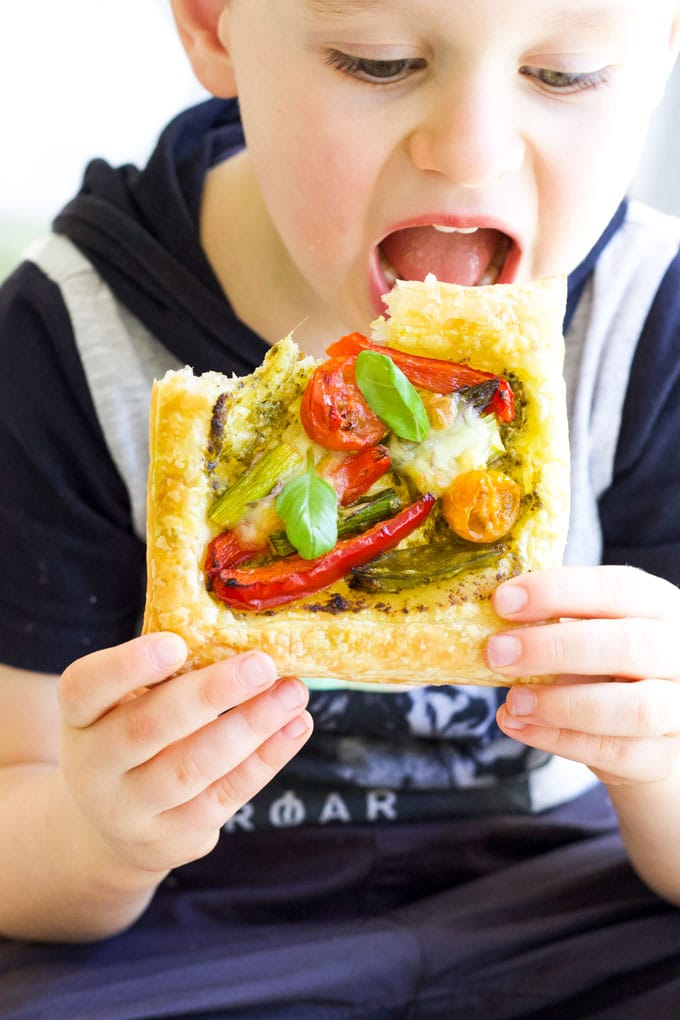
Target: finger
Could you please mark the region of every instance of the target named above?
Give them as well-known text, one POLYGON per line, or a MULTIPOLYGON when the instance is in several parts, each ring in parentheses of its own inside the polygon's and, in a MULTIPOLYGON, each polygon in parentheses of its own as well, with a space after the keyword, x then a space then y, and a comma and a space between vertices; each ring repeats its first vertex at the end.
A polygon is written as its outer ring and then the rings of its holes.
POLYGON ((120 771, 128 771, 153 757, 166 747, 202 728, 225 712, 250 699, 257 693, 273 685, 277 677, 276 667, 269 656, 261 652, 253 651, 231 657, 204 668, 176 677, 167 683, 148 690, 143 696, 121 705, 115 717, 111 716, 101 721, 102 733, 106 732, 107 724, 119 734, 117 740, 108 742, 115 746, 115 760, 120 771))
POLYGON ((506 700, 506 708, 509 715, 507 722, 510 728, 528 725, 577 731, 595 736, 605 734, 620 737, 653 738, 680 732, 680 689, 676 683, 650 678, 633 683, 600 682, 558 685, 518 686, 509 690, 506 700))
POLYGON ((309 690, 297 678, 284 678, 269 690, 256 696, 184 739, 163 749, 155 758, 129 773, 125 780, 136 787, 135 797, 150 811, 158 814, 191 800, 219 779, 239 766, 271 737, 301 714, 309 698, 309 690))
POLYGON ((674 738, 669 737, 641 739, 591 734, 573 730, 535 725, 529 722, 516 726, 506 708, 502 705, 497 714, 497 721, 500 728, 508 735, 528 746, 586 765, 604 781, 621 781, 652 782, 663 778, 669 773, 669 761, 674 755, 674 738))
POLYGON ((647 617, 671 620, 677 619, 680 612, 680 591, 667 581, 632 567, 616 566, 597 566, 593 567, 565 567, 526 574, 508 581, 499 586, 493 597, 493 609, 503 618, 528 622, 561 617, 586 618, 647 617))
POLYGON ((209 787, 191 801, 165 814, 166 819, 188 831, 197 831, 204 827, 213 834, 218 829, 267 785, 286 764, 295 756, 311 735, 313 728, 312 718, 307 711, 303 711, 264 742, 235 768, 221 776, 209 787))
POLYGON ((136 638, 126 643, 92 653, 72 663, 64 672, 59 682, 58 693, 63 720, 69 727, 84 728, 91 725, 125 697, 140 687, 155 685, 166 679, 186 661, 187 650, 184 641, 177 635, 170 633, 155 633, 136 638))
POLYGON ((583 621, 569 620, 554 624, 516 629, 495 635, 487 642, 486 659, 490 668, 504 676, 534 676, 569 673, 593 676, 609 675, 631 679, 637 679, 652 676, 667 679, 680 679, 680 655, 672 626, 656 619, 598 619, 583 621))

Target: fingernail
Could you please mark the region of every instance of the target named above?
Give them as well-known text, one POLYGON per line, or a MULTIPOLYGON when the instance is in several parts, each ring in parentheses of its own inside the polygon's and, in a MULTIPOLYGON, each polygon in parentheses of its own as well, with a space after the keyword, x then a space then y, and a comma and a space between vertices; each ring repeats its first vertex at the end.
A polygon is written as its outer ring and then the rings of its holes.
POLYGON ((507 708, 507 705, 506 708, 502 715, 501 722, 502 728, 512 730, 521 730, 525 728, 525 723, 522 719, 514 717, 507 708))
POLYGON ((534 713, 536 706, 536 696, 532 691, 526 688, 519 687, 510 689, 506 700, 510 713, 515 716, 530 715, 534 713))
POLYGON ((497 613, 502 616, 512 615, 520 611, 525 608, 528 602, 528 592, 522 585, 516 584, 507 584, 498 588, 494 595, 494 607, 497 613))
POLYGON ((290 739, 296 739, 303 735, 309 728, 309 716, 306 712, 301 715, 296 717, 284 727, 281 732, 290 739))
POLYGON ((276 677, 276 671, 272 660, 267 656, 259 652, 250 652, 240 658, 237 668, 238 679, 245 685, 255 688, 262 688, 272 683, 276 677))
POLYGON ((306 689, 297 679, 291 678, 287 678, 279 682, 274 691, 274 695, 280 706, 287 710, 291 710, 303 704, 306 697, 306 689))
POLYGON ((519 659, 521 652, 521 645, 518 639, 509 635, 496 635, 490 639, 487 645, 487 659, 492 669, 507 667, 513 664, 519 659))
POLYGON ((154 635, 149 650, 150 655, 155 665, 161 670, 169 672, 179 667, 186 659, 187 651, 185 643, 179 635, 168 633, 154 635))

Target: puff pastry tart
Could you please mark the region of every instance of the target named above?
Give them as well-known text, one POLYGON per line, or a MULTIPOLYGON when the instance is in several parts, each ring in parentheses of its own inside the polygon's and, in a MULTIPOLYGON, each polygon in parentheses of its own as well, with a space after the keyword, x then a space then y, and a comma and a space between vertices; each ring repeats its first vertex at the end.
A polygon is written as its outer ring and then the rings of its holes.
POLYGON ((562 277, 524 284, 464 287, 427 281, 399 283, 387 298, 388 315, 373 324, 370 338, 354 333, 331 343, 325 362, 303 356, 290 336, 272 347, 261 366, 247 378, 228 378, 217 373, 170 372, 154 384, 151 408, 148 502, 148 582, 144 631, 172 630, 184 637, 190 651, 187 669, 257 646, 271 654, 281 674, 389 684, 509 683, 486 666, 482 651, 488 636, 503 625, 491 609, 490 596, 500 580, 528 570, 560 564, 568 521, 569 465, 564 385, 562 328, 566 291, 562 277))

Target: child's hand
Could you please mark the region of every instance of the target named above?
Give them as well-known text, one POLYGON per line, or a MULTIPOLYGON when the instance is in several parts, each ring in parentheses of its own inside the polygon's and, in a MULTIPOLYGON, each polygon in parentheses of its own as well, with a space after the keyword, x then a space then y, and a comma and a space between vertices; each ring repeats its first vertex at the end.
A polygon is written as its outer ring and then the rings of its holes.
POLYGON ((305 709, 309 692, 297 678, 276 680, 275 664, 263 653, 250 652, 161 683, 183 663, 187 650, 178 636, 154 634, 81 658, 64 672, 59 691, 63 726, 61 762, 66 783, 91 833, 93 829, 119 863, 149 872, 163 872, 206 854, 216 845, 221 825, 257 793, 300 749, 311 733, 312 721, 305 709))
POLYGON ((510 689, 505 706, 498 711, 498 725, 509 735, 529 745, 587 764, 603 782, 632 784, 664 781, 677 772, 680 754, 680 591, 668 582, 630 567, 604 567, 554 569, 525 575, 500 585, 494 596, 494 608, 503 618, 519 623, 534 623, 559 618, 561 622, 508 631, 489 640, 486 657, 492 668, 507 676, 560 674, 556 686, 522 686, 510 689))

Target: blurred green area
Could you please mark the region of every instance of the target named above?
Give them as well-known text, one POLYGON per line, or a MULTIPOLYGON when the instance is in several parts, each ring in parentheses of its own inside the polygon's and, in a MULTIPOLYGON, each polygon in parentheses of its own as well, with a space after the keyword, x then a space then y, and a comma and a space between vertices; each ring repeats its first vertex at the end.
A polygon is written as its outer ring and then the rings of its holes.
POLYGON ((47 223, 31 222, 24 219, 0 215, 0 283, 13 270, 21 259, 24 252, 30 243, 44 234, 48 228, 47 223))

